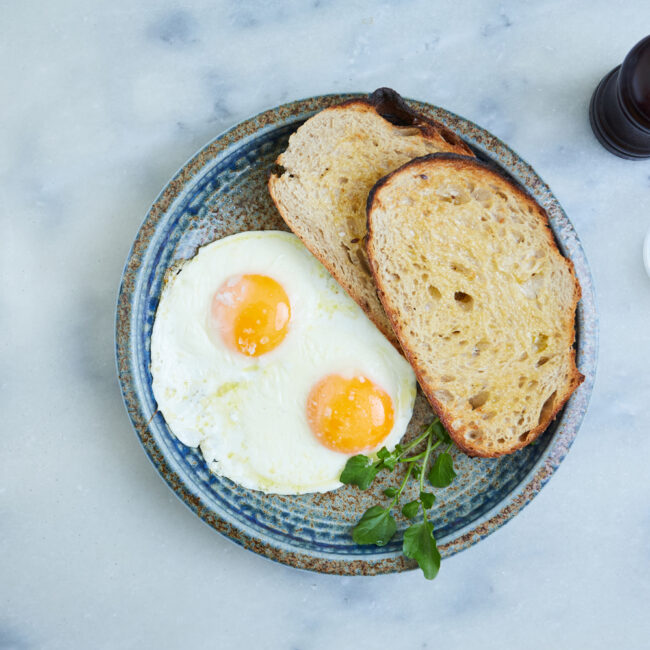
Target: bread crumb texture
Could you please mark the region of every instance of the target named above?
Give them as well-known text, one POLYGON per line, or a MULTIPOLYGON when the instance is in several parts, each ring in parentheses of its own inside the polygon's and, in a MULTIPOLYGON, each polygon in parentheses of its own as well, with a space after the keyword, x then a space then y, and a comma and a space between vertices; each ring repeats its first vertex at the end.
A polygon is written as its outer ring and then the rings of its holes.
POLYGON ((530 443, 544 430, 583 379, 576 367, 573 345, 575 308, 581 293, 571 262, 562 256, 555 243, 544 210, 520 188, 475 159, 444 154, 412 161, 377 184, 368 203, 368 254, 381 299, 405 353, 417 373, 422 388, 458 446, 472 455, 493 456, 509 453, 530 443))
POLYGON ((269 183, 270 193, 283 219, 386 336, 396 345, 397 340, 379 301, 367 258, 365 246, 366 226, 366 203, 370 189, 381 178, 413 158, 436 152, 455 152, 472 153, 456 139, 453 143, 445 139, 445 129, 423 119, 418 126, 397 126, 378 114, 373 105, 365 100, 356 100, 321 111, 309 119, 291 136, 288 148, 276 161, 284 168, 283 174, 271 176, 269 183))

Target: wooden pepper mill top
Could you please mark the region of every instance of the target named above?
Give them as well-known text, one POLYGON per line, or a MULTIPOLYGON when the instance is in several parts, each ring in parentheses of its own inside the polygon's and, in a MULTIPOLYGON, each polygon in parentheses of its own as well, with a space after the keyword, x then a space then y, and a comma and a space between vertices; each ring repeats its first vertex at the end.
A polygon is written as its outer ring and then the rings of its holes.
POLYGON ((631 159, 650 158, 650 35, 636 44, 628 54, 622 64, 616 67, 602 79, 593 94, 590 105, 590 120, 593 131, 601 144, 611 152, 621 157, 631 159))

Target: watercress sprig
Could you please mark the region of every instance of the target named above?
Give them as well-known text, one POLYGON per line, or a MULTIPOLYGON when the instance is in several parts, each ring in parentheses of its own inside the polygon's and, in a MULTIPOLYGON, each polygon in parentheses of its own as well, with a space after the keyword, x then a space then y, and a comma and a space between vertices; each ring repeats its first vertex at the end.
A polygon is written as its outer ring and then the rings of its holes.
POLYGON ((341 482, 358 486, 362 490, 367 490, 381 470, 392 472, 399 463, 406 464, 406 471, 398 487, 388 487, 383 492, 390 501, 386 506, 374 505, 364 513, 353 529, 352 536, 356 544, 373 544, 384 547, 397 532, 397 524, 392 514, 393 508, 399 504, 401 496, 411 476, 419 481, 419 495, 417 499, 401 505, 402 516, 414 522, 404 531, 403 552, 406 557, 416 560, 427 579, 432 579, 437 575, 440 565, 440 554, 437 547, 432 523, 428 520, 428 512, 434 505, 435 495, 425 489, 425 477, 433 487, 442 488, 449 486, 456 476, 452 457, 449 451, 453 443, 449 435, 437 417, 423 433, 404 446, 398 444, 392 452, 383 446, 377 453, 375 461, 364 455, 356 455, 349 459, 340 477, 341 482), (446 444, 445 450, 438 454, 429 471, 428 467, 433 451, 446 444), (422 520, 416 523, 419 511, 422 510, 422 520))

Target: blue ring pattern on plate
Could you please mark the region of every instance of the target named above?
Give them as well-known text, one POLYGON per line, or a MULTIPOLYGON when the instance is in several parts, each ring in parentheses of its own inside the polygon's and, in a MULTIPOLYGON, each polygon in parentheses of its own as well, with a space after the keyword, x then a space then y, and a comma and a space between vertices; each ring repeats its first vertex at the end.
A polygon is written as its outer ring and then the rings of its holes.
MULTIPOLYGON (((199 451, 183 445, 174 437, 157 408, 151 389, 150 360, 150 335, 165 273, 176 261, 192 257, 200 245, 241 230, 284 227, 266 193, 266 176, 279 152, 285 148, 289 135, 317 108, 344 100, 348 96, 327 96, 286 105, 300 110, 273 109, 240 124, 210 143, 180 171, 151 208, 127 261, 118 305, 117 336, 118 369, 127 408, 143 444, 157 468, 179 496, 206 521, 236 541, 263 554, 295 566, 336 573, 376 573, 412 568, 412 563, 402 558, 400 533, 386 547, 357 546, 350 537, 350 526, 378 497, 378 489, 367 494, 348 487, 326 495, 278 496, 247 490, 222 477, 210 473, 199 451)), ((498 140, 475 125, 441 109, 417 102, 410 102, 459 133, 481 156, 499 164, 546 208, 561 251, 573 260, 584 293, 576 317, 577 341, 577 363, 587 380, 537 443, 509 456, 496 459, 470 459, 456 452, 459 479, 437 497, 434 526, 444 557, 474 543, 509 519, 538 492, 567 451, 584 414, 595 374, 597 339, 597 319, 590 273, 582 249, 568 219, 547 187, 531 168, 498 140)), ((421 406, 426 421, 426 405, 421 406)))

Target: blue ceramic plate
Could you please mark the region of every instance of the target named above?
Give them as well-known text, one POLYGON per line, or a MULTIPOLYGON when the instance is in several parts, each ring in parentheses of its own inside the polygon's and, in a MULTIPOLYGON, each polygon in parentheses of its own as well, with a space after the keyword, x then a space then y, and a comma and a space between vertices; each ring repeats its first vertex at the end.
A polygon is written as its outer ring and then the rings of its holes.
MULTIPOLYGON (((160 474, 184 503, 213 528, 250 550, 295 567, 337 574, 375 574, 413 569, 414 563, 401 555, 402 535, 406 520, 398 520, 400 531, 386 547, 358 546, 351 540, 350 529, 363 512, 381 498, 382 484, 364 493, 349 485, 331 493, 299 496, 275 496, 244 489, 227 479, 211 475, 199 451, 182 445, 171 433, 156 406, 151 387, 150 362, 150 335, 165 270, 176 261, 192 257, 201 245, 244 230, 286 229, 269 198, 266 182, 277 155, 285 149, 290 134, 313 113, 356 95, 329 95, 293 102, 267 111, 239 124, 206 145, 176 174, 153 204, 136 238, 126 264, 118 299, 116 340, 118 372, 125 404, 139 439, 160 474)), ((583 291, 577 314, 577 366, 586 379, 538 442, 512 455, 496 459, 471 459, 456 451, 457 478, 451 487, 438 493, 434 525, 443 558, 472 545, 511 519, 536 495, 565 456, 583 419, 594 382, 597 353, 597 317, 592 280, 585 255, 571 223, 552 193, 531 167, 498 139, 476 125, 442 109, 421 102, 409 101, 413 108, 442 122, 465 139, 480 157, 491 160, 522 184, 548 212, 554 234, 564 255, 572 259, 583 291)), ((419 431, 433 414, 420 394, 407 436, 419 431)))

